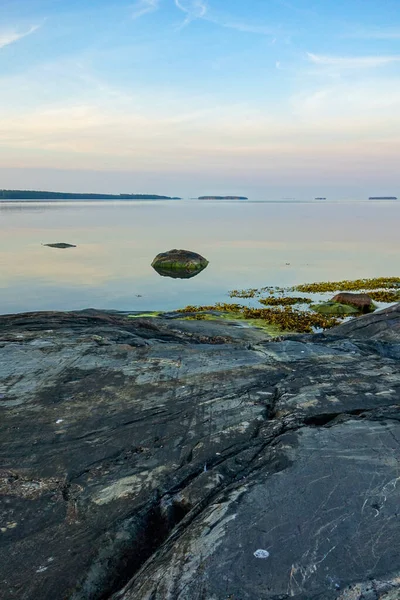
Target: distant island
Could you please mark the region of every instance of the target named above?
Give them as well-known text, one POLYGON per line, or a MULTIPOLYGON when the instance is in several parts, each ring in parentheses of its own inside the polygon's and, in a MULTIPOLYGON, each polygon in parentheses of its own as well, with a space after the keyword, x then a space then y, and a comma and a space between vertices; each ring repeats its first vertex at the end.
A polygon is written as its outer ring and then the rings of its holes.
POLYGON ((71 200, 75 199, 84 200, 173 200, 179 200, 182 198, 176 197, 163 196, 152 194, 105 194, 83 193, 74 193, 54 192, 44 191, 22 190, 0 190, 0 200, 49 200, 53 199, 66 200, 71 200))
POLYGON ((369 197, 369 200, 397 200, 397 197, 393 196, 384 196, 380 197, 369 197))
POLYGON ((248 200, 248 198, 247 197, 237 196, 202 196, 197 198, 200 200, 248 200))
POLYGON ((315 200, 326 200, 326 197, 316 197, 315 200))

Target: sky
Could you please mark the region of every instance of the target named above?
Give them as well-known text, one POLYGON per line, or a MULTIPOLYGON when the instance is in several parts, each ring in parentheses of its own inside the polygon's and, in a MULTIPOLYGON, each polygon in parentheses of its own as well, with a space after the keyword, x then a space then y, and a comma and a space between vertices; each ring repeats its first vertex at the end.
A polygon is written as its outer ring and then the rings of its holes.
POLYGON ((0 0, 0 188, 119 193, 154 193, 189 197, 207 194, 241 194, 255 199, 306 198, 310 197, 363 198, 372 195, 399 195, 400 119, 400 0, 136 0, 0 0))

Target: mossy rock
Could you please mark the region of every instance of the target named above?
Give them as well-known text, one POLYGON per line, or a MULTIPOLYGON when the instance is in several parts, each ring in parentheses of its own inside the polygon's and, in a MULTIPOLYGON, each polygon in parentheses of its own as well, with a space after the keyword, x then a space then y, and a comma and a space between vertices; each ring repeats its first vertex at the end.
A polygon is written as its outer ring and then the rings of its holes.
POLYGON ((199 254, 191 251, 174 249, 167 252, 158 254, 153 261, 151 266, 162 276, 166 276, 174 278, 190 278, 195 276, 205 269, 209 264, 208 260, 203 257, 199 254))
POLYGON ((331 302, 355 307, 358 311, 364 313, 373 312, 377 308, 368 294, 362 293, 340 292, 331 299, 331 302))
POLYGON ((336 302, 325 302, 311 307, 314 311, 320 314, 327 315, 332 315, 334 316, 359 314, 359 310, 352 306, 338 303, 336 302))

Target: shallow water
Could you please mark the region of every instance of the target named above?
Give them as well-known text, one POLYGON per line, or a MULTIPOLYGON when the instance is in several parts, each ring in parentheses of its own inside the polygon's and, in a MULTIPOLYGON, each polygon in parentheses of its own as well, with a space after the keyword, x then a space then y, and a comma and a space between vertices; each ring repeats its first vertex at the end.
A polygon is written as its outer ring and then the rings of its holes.
POLYGON ((399 276, 400 237, 398 233, 400 218, 400 202, 309 202, 191 201, 173 201, 0 203, 0 313, 40 310, 68 310, 92 307, 125 310, 170 310, 190 304, 206 304, 228 300, 229 289, 278 285, 286 286, 304 282, 384 276, 399 276), (150 266, 155 254, 173 248, 183 248, 199 252, 211 262, 197 277, 184 280, 161 277, 150 266), (41 246, 53 242, 68 242, 78 247, 62 250, 41 246))

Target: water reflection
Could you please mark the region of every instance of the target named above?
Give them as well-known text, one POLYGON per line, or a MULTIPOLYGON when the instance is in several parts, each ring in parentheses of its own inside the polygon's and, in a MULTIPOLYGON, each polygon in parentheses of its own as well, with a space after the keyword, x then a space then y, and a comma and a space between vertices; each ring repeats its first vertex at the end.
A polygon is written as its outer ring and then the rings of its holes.
POLYGON ((243 203, 188 201, 132 202, 123 204, 107 203, 87 205, 83 203, 53 204, 49 203, 0 205, 0 313, 40 310, 71 310, 89 307, 137 311, 172 310, 188 305, 206 305, 227 301, 229 290, 273 285, 286 286, 308 282, 398 275, 400 203, 308 203, 243 203), (211 262, 207 269, 171 273, 163 269, 155 271, 150 266, 157 252, 175 247, 195 249, 211 262), (70 250, 52 250, 41 245, 58 241, 70 242, 78 247, 70 250))
POLYGON ((161 276, 165 277, 169 277, 175 279, 190 279, 197 276, 201 272, 206 269, 207 265, 201 266, 194 270, 188 270, 184 268, 180 269, 170 269, 152 265, 154 270, 161 276))

